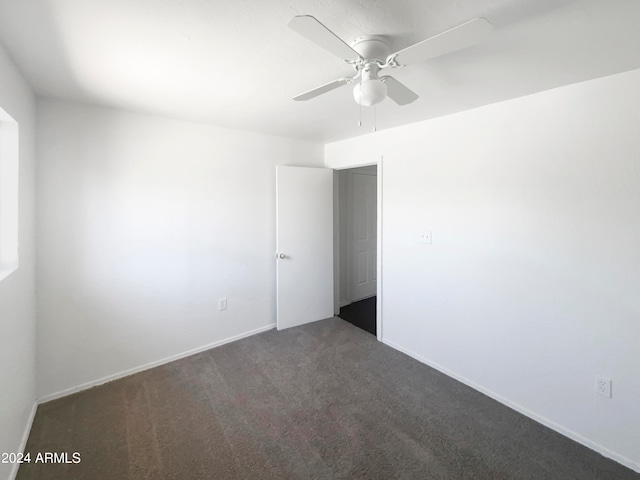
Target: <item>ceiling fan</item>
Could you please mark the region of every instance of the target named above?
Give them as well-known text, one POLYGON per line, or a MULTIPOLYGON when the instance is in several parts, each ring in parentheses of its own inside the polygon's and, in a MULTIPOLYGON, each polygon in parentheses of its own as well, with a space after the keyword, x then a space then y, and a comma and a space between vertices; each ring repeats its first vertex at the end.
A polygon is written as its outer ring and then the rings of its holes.
POLYGON ((354 89, 354 98, 357 103, 364 106, 371 106, 381 102, 388 96, 399 105, 406 105, 416 100, 419 96, 394 78, 387 75, 379 75, 380 71, 387 68, 396 68, 415 63, 419 63, 476 44, 491 31, 492 27, 486 18, 477 18, 391 54, 389 46, 384 37, 375 35, 359 37, 350 46, 315 18, 309 15, 294 16, 288 24, 290 28, 346 62, 354 67, 356 74, 352 77, 343 77, 292 98, 297 101, 303 101, 311 99, 345 85, 358 82, 354 89))

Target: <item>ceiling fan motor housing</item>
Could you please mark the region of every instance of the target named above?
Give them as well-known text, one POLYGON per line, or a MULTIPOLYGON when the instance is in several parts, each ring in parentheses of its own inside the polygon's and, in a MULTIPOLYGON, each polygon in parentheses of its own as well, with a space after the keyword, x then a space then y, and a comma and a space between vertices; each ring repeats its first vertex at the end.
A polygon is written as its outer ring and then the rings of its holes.
POLYGON ((386 59, 390 53, 389 43, 381 36, 362 36, 354 41, 351 46, 365 61, 365 63, 376 60, 383 64, 385 63, 386 59))
POLYGON ((361 82, 354 87, 354 98, 358 104, 365 106, 371 106, 381 102, 386 96, 387 92, 387 88, 385 84, 379 80, 378 73, 382 64, 384 64, 389 53, 389 45, 383 37, 379 36, 365 36, 357 39, 351 46, 364 60, 356 65, 356 68, 359 72, 361 76, 361 82))

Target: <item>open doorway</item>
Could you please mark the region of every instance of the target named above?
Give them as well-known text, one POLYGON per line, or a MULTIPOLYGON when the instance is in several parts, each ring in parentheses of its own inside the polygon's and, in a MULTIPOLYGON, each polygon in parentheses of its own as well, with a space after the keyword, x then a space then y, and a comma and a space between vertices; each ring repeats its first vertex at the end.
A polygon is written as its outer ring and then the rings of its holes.
POLYGON ((362 167, 337 171, 336 203, 337 251, 337 279, 338 316, 372 334, 377 335, 376 301, 377 296, 377 165, 362 167))

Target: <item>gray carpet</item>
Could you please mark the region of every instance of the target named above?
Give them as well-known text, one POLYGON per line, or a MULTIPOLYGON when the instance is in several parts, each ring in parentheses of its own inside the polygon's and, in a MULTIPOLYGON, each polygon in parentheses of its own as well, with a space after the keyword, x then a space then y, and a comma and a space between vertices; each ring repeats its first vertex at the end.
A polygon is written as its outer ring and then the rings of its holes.
POLYGON ((38 409, 27 447, 33 458, 39 452, 80 452, 80 464, 23 464, 17 479, 191 479, 504 479, 613 480, 640 479, 636 473, 544 427, 485 396, 378 342, 373 336, 340 319, 336 318, 280 332, 270 331, 45 404, 38 409))

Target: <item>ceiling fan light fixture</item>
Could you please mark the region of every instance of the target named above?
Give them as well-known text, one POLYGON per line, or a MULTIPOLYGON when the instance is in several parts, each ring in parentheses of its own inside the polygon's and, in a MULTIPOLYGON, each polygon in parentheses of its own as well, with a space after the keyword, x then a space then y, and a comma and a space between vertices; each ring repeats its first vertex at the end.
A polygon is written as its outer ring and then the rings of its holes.
POLYGON ((379 79, 375 78, 370 79, 364 79, 354 87, 354 98, 357 103, 363 106, 372 106, 381 102, 387 97, 387 87, 385 83, 379 79))

